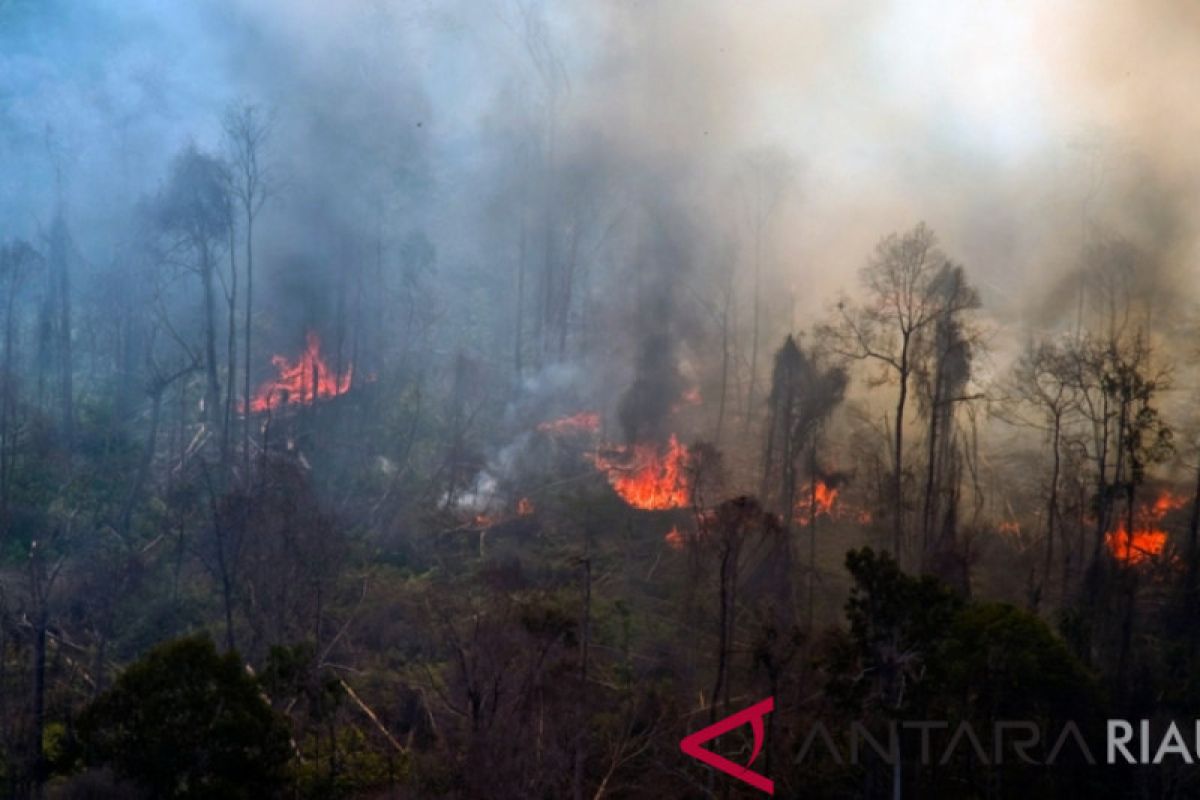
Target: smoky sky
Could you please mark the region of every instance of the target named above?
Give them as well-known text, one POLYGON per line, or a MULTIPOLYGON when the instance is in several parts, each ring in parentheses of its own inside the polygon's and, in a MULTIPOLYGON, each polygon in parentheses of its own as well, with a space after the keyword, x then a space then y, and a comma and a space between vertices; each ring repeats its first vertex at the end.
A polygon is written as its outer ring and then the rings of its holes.
MULTIPOLYGON (((688 221, 697 276, 708 253, 726 252, 743 285, 750 263, 747 165, 764 152, 789 165, 761 252, 770 313, 786 327, 802 328, 840 291, 853 291, 857 272, 879 237, 924 219, 979 285, 989 314, 1002 321, 1052 324, 1088 239, 1101 229, 1130 238, 1144 254, 1139 276, 1171 305, 1194 276, 1200 116, 1190 89, 1199 61, 1200 10, 1184 2, 1000 2, 722 2, 536 2, 529 0, 406 2, 63 0, 3 0, 0 11, 0 235, 35 238, 63 196, 78 244, 98 262, 121 257, 120 214, 163 182, 173 154, 189 143, 219 151, 221 112, 237 99, 260 104, 274 113, 273 160, 282 191, 262 223, 280 263, 314 263, 328 283, 372 227, 386 228, 394 244, 419 229, 433 242, 446 314, 463 298, 502 297, 511 284, 503 262, 515 248, 510 213, 523 154, 552 142, 565 184, 589 199, 574 211, 592 226, 589 255, 618 275, 640 259, 637 233, 611 233, 647 206, 670 206, 688 221)), ((482 321, 465 335, 486 342, 500 323, 482 321)), ((295 287, 306 270, 281 268, 295 287)))

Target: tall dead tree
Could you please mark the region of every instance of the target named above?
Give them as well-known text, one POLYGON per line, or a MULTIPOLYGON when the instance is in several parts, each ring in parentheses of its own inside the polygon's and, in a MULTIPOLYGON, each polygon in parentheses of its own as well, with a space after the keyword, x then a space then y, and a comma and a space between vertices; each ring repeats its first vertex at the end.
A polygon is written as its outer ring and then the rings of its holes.
POLYGON ((978 297, 972 292, 943 293, 941 281, 948 261, 938 248, 935 233, 923 223, 902 234, 894 233, 880 241, 871 260, 860 272, 860 281, 867 295, 861 303, 839 302, 835 322, 821 329, 831 349, 849 359, 875 362, 898 385, 892 432, 892 470, 889 502, 892 506, 892 550, 897 560, 901 559, 905 541, 904 445, 908 404, 911 382, 921 365, 922 343, 938 320, 978 306, 978 297))
POLYGON ((158 223, 170 239, 167 252, 199 276, 202 290, 202 327, 205 384, 204 417, 214 427, 221 422, 221 392, 217 351, 217 274, 220 249, 226 246, 232 209, 228 191, 229 181, 225 165, 214 157, 189 146, 175 158, 169 179, 158 200, 158 223))
MULTIPOLYGON (((823 367, 813 355, 804 352, 790 334, 775 355, 771 391, 768 404, 768 423, 764 446, 761 494, 768 506, 782 517, 787 535, 789 560, 793 559, 791 535, 796 514, 800 472, 806 468, 811 487, 815 490, 817 475, 816 438, 821 427, 844 397, 847 381, 846 371, 839 367, 823 367)), ((810 536, 813 540, 810 555, 815 551, 815 526, 810 518, 810 536)), ((810 585, 815 564, 809 563, 810 585)))
POLYGON ((1018 360, 1010 380, 1012 394, 1019 405, 1013 421, 1036 428, 1046 436, 1050 450, 1051 467, 1045 507, 1046 523, 1042 574, 1032 582, 1032 601, 1035 608, 1048 586, 1053 565, 1055 541, 1061 534, 1061 503, 1059 498, 1066 437, 1078 410, 1078 399, 1069 377, 1067 344, 1044 340, 1028 347, 1018 360))
POLYGON ((252 104, 240 104, 232 107, 226 112, 224 123, 230 166, 230 190, 241 214, 243 229, 245 275, 246 279, 243 326, 243 398, 242 450, 243 470, 248 475, 250 454, 249 446, 251 417, 249 413, 252 388, 251 380, 254 261, 254 224, 271 191, 269 170, 263 162, 264 151, 271 133, 271 117, 252 104))
POLYGON ((958 405, 978 397, 967 394, 976 343, 969 320, 964 319, 966 311, 979 307, 978 294, 967 284, 961 266, 947 264, 940 271, 933 284, 933 291, 940 294, 939 311, 930 335, 922 343, 929 349, 919 361, 918 378, 920 407, 927 422, 926 437, 926 472, 922 503, 921 546, 921 566, 928 568, 933 548, 942 556, 948 555, 954 548, 958 484, 956 467, 960 462, 955 424, 955 412, 958 405), (941 528, 936 542, 930 541, 939 522, 941 528))

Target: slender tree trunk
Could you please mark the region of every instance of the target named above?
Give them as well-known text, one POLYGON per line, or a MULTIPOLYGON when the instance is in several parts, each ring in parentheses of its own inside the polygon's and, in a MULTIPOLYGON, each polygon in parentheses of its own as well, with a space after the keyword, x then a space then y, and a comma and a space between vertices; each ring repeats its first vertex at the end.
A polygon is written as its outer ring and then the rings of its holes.
POLYGON ((899 564, 902 560, 903 524, 903 441, 904 419, 908 391, 909 369, 908 359, 909 335, 905 332, 901 350, 899 374, 899 391, 895 415, 895 419, 892 487, 893 493, 893 554, 899 564))
POLYGON ((1048 592, 1053 559, 1054 539, 1056 533, 1056 526, 1058 514, 1058 494, 1061 466, 1061 412, 1055 412, 1053 421, 1052 442, 1053 457, 1050 491, 1047 510, 1047 537, 1044 572, 1044 581, 1048 592))
POLYGON ((730 354, 729 339, 729 306, 731 301, 732 289, 731 286, 727 291, 723 302, 721 334, 721 345, 722 353, 720 387, 717 418, 714 435, 714 445, 720 449, 727 404, 730 354))
POLYGON ((121 513, 121 533, 127 535, 130 531, 132 513, 149 473, 153 460, 161 414, 162 396, 164 388, 153 393, 151 420, 145 448, 142 455, 134 481, 131 485, 121 513))
POLYGON ((236 392, 237 358, 237 337, 236 333, 238 274, 236 263, 236 252, 235 227, 231 222, 229 243, 230 259, 230 290, 228 298, 227 363, 227 384, 223 410, 223 420, 221 444, 221 460, 224 473, 228 473, 231 463, 231 448, 234 435, 233 417, 236 392))
POLYGON ((937 491, 937 450, 939 431, 939 393, 936 388, 931 406, 929 420, 927 463, 922 513, 922 549, 920 562, 922 571, 926 568, 929 557, 929 541, 932 522, 935 515, 934 502, 937 491))
POLYGON ((1181 618, 1186 620, 1189 653, 1194 657, 1200 637, 1200 627, 1195 618, 1195 611, 1197 604, 1198 585, 1200 585, 1200 463, 1196 469, 1196 482, 1188 529, 1188 558, 1181 618))
POLYGON ((253 284, 253 210, 248 202, 245 211, 245 226, 246 295, 243 326, 244 350, 244 368, 242 437, 243 465, 244 479, 248 480, 250 465, 251 388, 251 370, 252 318, 253 302, 252 298, 253 284))
POLYGON ((6 305, 3 367, 0 376, 3 382, 0 386, 0 543, 7 530, 7 519, 9 503, 9 483, 13 428, 12 411, 14 404, 13 356, 14 342, 16 281, 9 282, 9 294, 6 305))
POLYGON ((749 385, 747 395, 747 404, 744 428, 749 431, 755 410, 758 374, 757 369, 760 329, 761 291, 761 271, 762 223, 756 221, 754 251, 753 286, 753 297, 749 385))
POLYGON ((810 448, 809 457, 810 489, 810 517, 809 521, 810 533, 810 544, 808 578, 808 629, 810 633, 814 630, 815 606, 816 559, 817 523, 817 506, 816 497, 817 467, 815 434, 810 448))
POLYGON ((33 709, 33 800, 41 800, 44 794, 45 771, 44 737, 45 719, 45 682, 46 660, 47 616, 43 598, 41 597, 35 618, 33 709))
POLYGON ((220 423, 220 386, 217 367, 216 330, 216 305, 214 279, 215 266, 212 262, 209 248, 206 242, 201 247, 201 261, 200 266, 203 289, 205 353, 207 382, 205 401, 205 418, 214 425, 220 423))
POLYGON ((527 231, 524 216, 524 206, 522 206, 522 216, 520 228, 517 261, 514 337, 514 372, 519 383, 524 368, 523 359, 524 342, 523 338, 525 307, 525 289, 527 249, 527 231))
MULTIPOLYGON (((585 574, 585 589, 582 627, 580 679, 580 699, 585 715, 587 710, 587 689, 589 658, 591 601, 592 582, 590 557, 585 557, 583 563, 585 574)), ((584 765, 587 746, 587 725, 581 725, 576 743, 574 755, 573 788, 573 797, 577 800, 583 800, 584 765)))
POLYGON ((722 555, 719 577, 719 636, 717 672, 712 695, 710 699, 709 718, 710 723, 715 721, 717 708, 726 680, 729 626, 728 619, 731 602, 729 585, 731 580, 729 576, 732 558, 731 546, 727 544, 722 555))

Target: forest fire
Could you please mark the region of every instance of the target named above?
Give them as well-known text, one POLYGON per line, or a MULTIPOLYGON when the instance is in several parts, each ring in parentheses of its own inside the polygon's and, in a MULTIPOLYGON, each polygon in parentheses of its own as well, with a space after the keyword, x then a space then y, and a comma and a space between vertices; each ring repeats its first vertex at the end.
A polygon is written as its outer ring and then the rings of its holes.
POLYGON ((1186 499, 1163 492, 1151 505, 1144 507, 1136 516, 1134 531, 1130 531, 1123 515, 1117 520, 1117 528, 1106 535, 1106 543, 1112 555, 1120 561, 1127 564, 1139 564, 1161 555, 1166 545, 1168 534, 1160 525, 1161 521, 1168 513, 1185 505, 1186 499))
POLYGON ((537 431, 555 435, 588 433, 594 433, 598 431, 600 426, 600 416, 597 412, 585 411, 554 420, 543 422, 537 426, 537 431))
POLYGON ((527 497, 523 497, 518 500, 517 507, 517 514, 520 516, 531 516, 535 511, 535 506, 532 500, 527 497))
POLYGON ((251 400, 251 412, 258 413, 285 405, 312 404, 317 400, 331 398, 345 393, 350 390, 353 367, 347 367, 344 374, 338 375, 327 365, 321 355, 321 342, 316 333, 310 330, 306 336, 306 349, 297 360, 293 361, 282 355, 275 355, 270 359, 277 372, 277 377, 261 384, 251 400))
POLYGON ((684 507, 691 501, 686 472, 689 458, 688 450, 672 434, 665 448, 653 443, 645 443, 609 448, 610 456, 596 452, 592 457, 595 466, 605 472, 610 485, 631 507, 646 510, 661 510, 684 507))
POLYGON ((829 485, 824 480, 816 479, 815 484, 811 483, 801 489, 796 505, 795 514, 797 519, 803 522, 809 520, 815 514, 832 515, 839 493, 838 489, 829 485))
POLYGON ((840 489, 824 480, 817 479, 815 483, 808 483, 800 489, 794 508, 794 518, 797 523, 806 525, 810 523, 814 515, 824 515, 833 519, 854 521, 863 525, 871 523, 871 515, 869 511, 853 508, 840 497, 840 489))

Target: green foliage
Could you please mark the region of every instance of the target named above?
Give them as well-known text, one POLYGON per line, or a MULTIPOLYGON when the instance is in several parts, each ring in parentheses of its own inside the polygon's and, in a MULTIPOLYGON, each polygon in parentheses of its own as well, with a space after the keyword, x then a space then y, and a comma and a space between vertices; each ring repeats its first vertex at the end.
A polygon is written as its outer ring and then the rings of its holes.
POLYGON ((367 736, 358 727, 344 726, 336 729, 331 741, 315 734, 300 743, 305 757, 297 771, 297 787, 301 796, 321 799, 359 797, 372 790, 395 785, 409 774, 408 758, 373 747, 367 736))
POLYGON ((1097 701, 1095 681, 1041 619, 1028 612, 1003 603, 972 603, 960 610, 938 652, 935 664, 946 695, 963 699, 957 711, 963 718, 1006 719, 1081 719, 1097 701))
POLYGON ((279 795, 288 787, 289 733, 285 722, 272 711, 235 651, 220 656, 210 638, 203 635, 175 640, 156 647, 122 673, 114 685, 85 710, 78 724, 86 758, 94 765, 110 765, 117 774, 140 785, 157 798, 265 798, 279 795))
POLYGON ((909 685, 921 681, 926 662, 936 651, 962 606, 962 601, 943 584, 929 576, 915 578, 904 573, 890 555, 864 548, 847 552, 846 566, 855 582, 845 608, 850 628, 849 649, 842 648, 836 657, 838 664, 833 671, 831 690, 835 698, 845 705, 856 707, 866 704, 898 713, 915 699, 909 685), (871 675, 871 680, 859 680, 860 675, 871 675))

